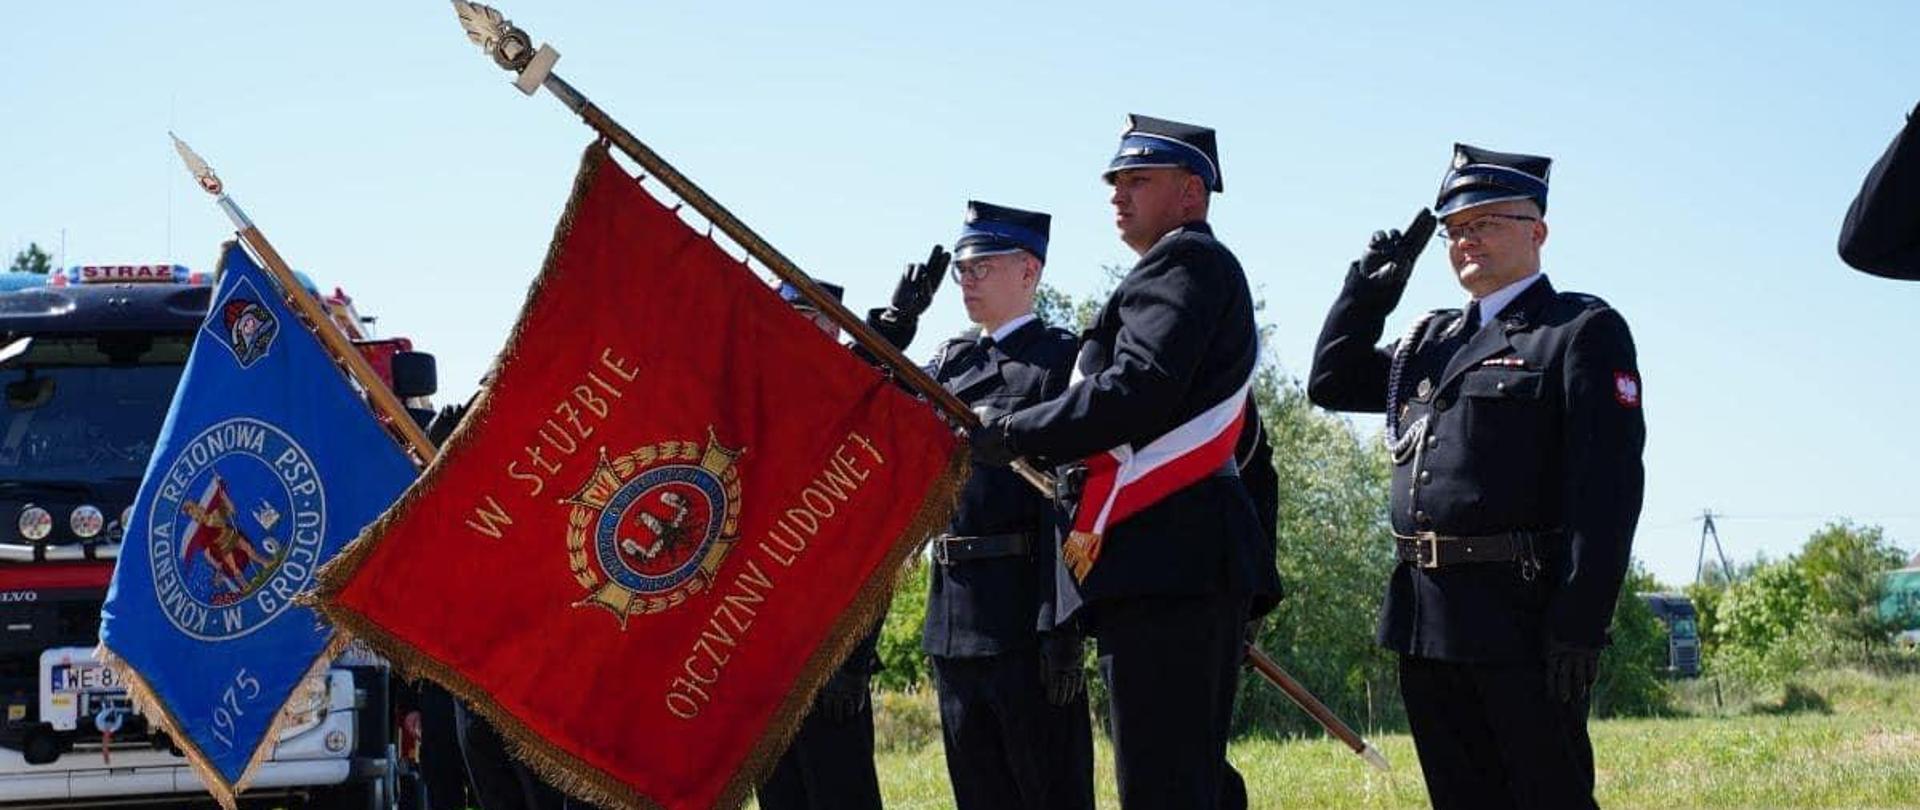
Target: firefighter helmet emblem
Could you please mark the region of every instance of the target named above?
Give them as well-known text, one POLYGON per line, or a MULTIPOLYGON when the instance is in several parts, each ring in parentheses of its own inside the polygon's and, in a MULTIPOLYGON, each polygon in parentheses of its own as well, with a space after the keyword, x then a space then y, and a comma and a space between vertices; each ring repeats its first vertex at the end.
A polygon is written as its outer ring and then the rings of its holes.
POLYGON ((250 281, 242 279, 211 313, 203 327, 231 351, 241 368, 248 368, 267 354, 279 329, 277 318, 262 302, 262 297, 250 281))
POLYGON ((598 606, 616 615, 623 630, 630 615, 665 611, 707 589, 738 536, 741 486, 735 463, 745 450, 722 447, 710 428, 705 446, 690 441, 664 441, 610 459, 602 447, 599 460, 578 491, 563 501, 572 505, 567 537, 570 568, 588 595, 574 606, 598 606))

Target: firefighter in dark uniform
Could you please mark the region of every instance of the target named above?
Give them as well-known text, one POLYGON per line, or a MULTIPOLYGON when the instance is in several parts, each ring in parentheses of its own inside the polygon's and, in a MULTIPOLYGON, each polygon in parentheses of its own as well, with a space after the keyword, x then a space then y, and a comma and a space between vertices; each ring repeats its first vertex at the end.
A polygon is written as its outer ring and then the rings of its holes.
MULTIPOLYGON (((1054 626, 1054 537, 1059 520, 1050 493, 1040 492, 1007 467, 975 464, 948 529, 932 540, 929 593, 921 646, 931 659, 938 695, 947 765, 958 810, 1089 810, 1093 809, 1091 728, 1083 675, 1083 637, 1072 626, 1054 626)), ((1044 401, 1066 389, 1078 340, 1073 333, 1044 323, 1032 312, 1048 245, 1050 216, 976 201, 968 204, 964 228, 954 245, 953 273, 974 329, 942 345, 927 370, 936 380, 986 419, 1044 401)))
POLYGON ((1385 413, 1392 460, 1391 521, 1399 559, 1388 586, 1377 640, 1401 656, 1401 689, 1431 801, 1437 808, 1593 808, 1594 766, 1586 725, 1588 694, 1627 567, 1643 491, 1644 423, 1634 345, 1623 317, 1598 297, 1556 291, 1540 270, 1550 160, 1458 145, 1435 204, 1455 275, 1472 299, 1464 309, 1437 310, 1420 318, 1398 342, 1376 349, 1433 220, 1418 217, 1408 233, 1376 233, 1363 257, 1354 263, 1319 337, 1307 393, 1322 408, 1385 413))
POLYGON ((1018 456, 1053 465, 1089 460, 1089 473, 1108 477, 1098 486, 1089 478, 1075 524, 1093 518, 1095 528, 1070 534, 1057 568, 1056 621, 1083 620, 1098 644, 1100 670, 1109 692, 1119 791, 1125 809, 1215 807, 1226 789, 1226 738, 1251 606, 1279 591, 1272 550, 1232 455, 1259 354, 1251 294, 1243 270, 1205 222, 1211 195, 1223 189, 1213 130, 1134 115, 1105 174, 1122 241, 1141 256, 1082 336, 1074 380, 1060 397, 993 419, 970 436, 976 462, 1003 464, 1018 456), (1118 522, 1099 524, 1122 501, 1134 509, 1118 522), (1145 457, 1167 462, 1148 469, 1135 465, 1145 457))
MULTIPOLYGON (((877 644, 882 619, 875 624, 817 693, 814 704, 763 784, 756 791, 761 810, 880 810, 882 803, 874 761, 874 727, 868 682, 879 667, 877 644)), ((778 294, 798 311, 810 317, 822 331, 837 338, 840 330, 826 315, 815 310, 793 285, 781 283, 778 294)), ((815 283, 836 300, 842 299, 843 288, 826 282, 815 283)))
POLYGON ((1920 105, 1916 107, 1882 157, 1871 169, 1847 214, 1839 241, 1839 253, 1847 264, 1863 272, 1894 279, 1920 280, 1920 121, 1920 105))

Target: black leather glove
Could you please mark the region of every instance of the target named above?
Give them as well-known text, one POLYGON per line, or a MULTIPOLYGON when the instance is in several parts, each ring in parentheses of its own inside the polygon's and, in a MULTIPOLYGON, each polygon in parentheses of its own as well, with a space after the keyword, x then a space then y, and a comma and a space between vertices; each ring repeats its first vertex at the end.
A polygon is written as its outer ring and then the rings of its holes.
POLYGON ((991 466, 1008 466, 1021 455, 1014 449, 1006 428, 1007 417, 1001 416, 986 422, 981 426, 969 430, 969 439, 973 463, 991 466))
POLYGON ((815 700, 814 711, 820 713, 823 718, 838 723, 844 723, 852 719, 866 707, 870 699, 869 690, 869 674, 844 665, 827 680, 818 693, 815 700))
POLYGON ((1042 634, 1039 659, 1041 669, 1040 676, 1048 702, 1055 706, 1065 706, 1085 690, 1085 672, 1083 664, 1084 637, 1071 631, 1058 630, 1042 634))
POLYGON ((1264 617, 1257 617, 1248 620, 1244 626, 1243 632, 1241 661, 1244 666, 1251 668, 1251 658, 1247 653, 1247 649, 1257 645, 1260 632, 1264 623, 1264 617))
POLYGON ((1434 232, 1436 221, 1430 210, 1423 207, 1415 216, 1405 233, 1395 230, 1374 232, 1367 249, 1360 258, 1350 265, 1347 285, 1362 290, 1388 310, 1396 307, 1404 291, 1415 262, 1434 232))
POLYGON ((941 246, 936 244, 932 248, 925 263, 907 265, 892 295, 889 307, 902 319, 916 319, 928 309, 938 288, 947 274, 951 255, 941 246))
POLYGON ((1597 677, 1601 649, 1568 645, 1556 641, 1549 643, 1545 659, 1546 665, 1547 690, 1550 697, 1565 703, 1586 699, 1597 677))
POLYGON ((426 427, 427 438, 436 446, 442 445, 463 420, 469 408, 469 404, 443 406, 426 427))

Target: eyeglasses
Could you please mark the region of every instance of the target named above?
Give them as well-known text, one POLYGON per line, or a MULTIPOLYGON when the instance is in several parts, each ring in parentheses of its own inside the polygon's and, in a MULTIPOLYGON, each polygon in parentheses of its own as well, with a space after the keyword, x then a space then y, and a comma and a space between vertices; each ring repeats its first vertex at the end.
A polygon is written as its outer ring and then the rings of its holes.
POLYGON ((999 257, 988 256, 964 261, 956 261, 950 265, 950 276, 957 283, 980 282, 1001 264, 993 260, 999 257))
POLYGON ((1527 222, 1538 221, 1538 217, 1523 215, 1499 214, 1487 214, 1454 226, 1442 226, 1433 237, 1444 242, 1448 242, 1479 237, 1499 228, 1503 221, 1523 221, 1527 222))

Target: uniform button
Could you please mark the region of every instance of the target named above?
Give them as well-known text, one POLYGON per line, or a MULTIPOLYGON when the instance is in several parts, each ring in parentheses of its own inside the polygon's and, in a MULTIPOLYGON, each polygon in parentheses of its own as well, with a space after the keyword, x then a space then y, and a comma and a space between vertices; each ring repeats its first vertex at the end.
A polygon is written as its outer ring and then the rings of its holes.
POLYGON ((1504 392, 1506 388, 1506 384, 1504 381, 1496 382, 1496 391, 1504 392))
POLYGON ((1426 440, 1427 447, 1436 447, 1439 442, 1439 438, 1437 435, 1429 434, 1426 440))
POLYGON ((1434 406, 1435 410, 1444 412, 1451 406, 1451 400, 1443 398, 1436 401, 1434 406))
POLYGON ((1423 510, 1415 512, 1415 519, 1418 524, 1425 526, 1431 522, 1430 515, 1423 510))
POLYGON ((1419 473, 1418 479, 1421 484, 1426 484, 1431 482, 1431 472, 1424 470, 1419 473))

